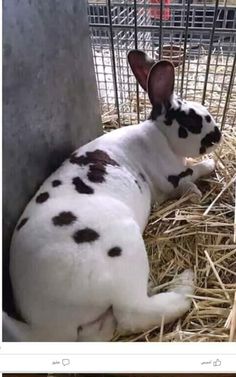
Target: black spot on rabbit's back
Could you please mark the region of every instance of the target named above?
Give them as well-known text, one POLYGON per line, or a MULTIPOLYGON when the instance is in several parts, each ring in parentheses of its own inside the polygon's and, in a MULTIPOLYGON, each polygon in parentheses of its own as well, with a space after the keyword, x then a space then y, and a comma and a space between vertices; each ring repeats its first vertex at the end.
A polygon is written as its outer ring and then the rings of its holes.
POLYGON ((19 223, 16 228, 18 231, 27 223, 28 219, 29 218, 23 218, 19 223))
POLYGON ((44 192, 40 194, 36 197, 36 203, 42 204, 43 203, 48 200, 49 196, 49 193, 48 192, 44 192))
POLYGON ((71 163, 76 164, 80 166, 85 166, 89 165, 89 170, 87 174, 87 177, 89 181, 96 183, 101 183, 105 182, 105 175, 107 174, 107 170, 106 169, 107 165, 118 166, 120 165, 115 161, 115 160, 110 157, 108 153, 102 150, 98 149, 95 150, 86 152, 84 155, 76 156, 76 152, 71 155, 70 160, 71 163))
POLYGON ((78 165, 83 166, 90 164, 94 164, 99 163, 105 166, 107 165, 118 166, 120 165, 115 161, 115 160, 110 157, 108 153, 102 150, 98 149, 94 151, 89 151, 87 152, 83 155, 78 156, 77 157, 76 152, 72 154, 70 158, 70 162, 78 165))
POLYGON ((94 193, 94 189, 83 182, 83 180, 79 177, 74 177, 72 180, 72 182, 74 185, 77 192, 81 194, 92 194, 94 193))
POLYGON ((61 180, 55 179, 57 180, 53 180, 52 183, 52 187, 57 187, 61 185, 62 184, 61 180))
POLYGON ((90 165, 88 174, 87 175, 88 179, 92 182, 97 183, 101 183, 105 182, 105 175, 107 174, 105 166, 100 162, 98 162, 91 165, 90 165))
POLYGON ((70 157, 69 160, 72 164, 79 164, 78 161, 78 157, 76 156, 76 152, 73 152, 70 157))
POLYGON ((119 247, 114 247, 110 249, 109 249, 108 253, 107 251, 108 256, 113 257, 117 257, 121 255, 122 253, 122 249, 119 247))
POLYGON ((70 225, 74 223, 77 219, 77 217, 70 211, 63 211, 56 216, 52 218, 52 221, 55 226, 61 226, 70 225))
POLYGON ((181 179, 189 175, 192 175, 193 174, 193 170, 191 168, 187 168, 186 170, 177 175, 169 175, 167 179, 168 179, 168 181, 175 187, 173 188, 177 188, 179 184, 180 179, 181 179))
POLYGON ((74 240, 77 244, 89 242, 89 243, 92 242, 96 241, 99 237, 99 234, 94 230, 90 228, 86 228, 79 230, 74 233, 73 238, 74 240))

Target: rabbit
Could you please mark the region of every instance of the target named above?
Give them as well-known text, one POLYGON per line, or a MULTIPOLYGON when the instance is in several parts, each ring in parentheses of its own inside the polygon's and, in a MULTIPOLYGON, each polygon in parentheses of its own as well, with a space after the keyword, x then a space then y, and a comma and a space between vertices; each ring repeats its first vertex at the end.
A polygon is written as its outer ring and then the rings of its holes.
POLYGON ((140 332, 177 319, 189 310, 194 286, 192 270, 187 270, 178 275, 176 282, 169 291, 149 296, 148 291, 149 263, 142 234, 147 223, 152 204, 180 196, 188 190, 199 199, 202 194, 195 184, 197 178, 210 174, 215 168, 214 159, 206 159, 191 166, 187 164, 186 158, 202 156, 215 150, 221 144, 222 136, 214 120, 205 107, 200 104, 179 99, 174 93, 175 72, 173 64, 166 60, 155 62, 142 51, 132 49, 127 56, 132 70, 139 83, 148 94, 152 107, 149 119, 137 125, 123 127, 101 136, 76 150, 42 185, 26 207, 16 226, 12 239, 10 251, 10 273, 16 305, 22 321, 14 319, 4 313, 3 321, 6 332, 17 341, 110 341, 117 330, 120 334, 140 332))

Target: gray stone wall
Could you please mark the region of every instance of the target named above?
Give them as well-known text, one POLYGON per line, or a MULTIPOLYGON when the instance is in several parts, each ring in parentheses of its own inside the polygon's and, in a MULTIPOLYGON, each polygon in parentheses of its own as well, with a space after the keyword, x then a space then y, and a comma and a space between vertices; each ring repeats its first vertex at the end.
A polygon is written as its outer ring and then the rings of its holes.
POLYGON ((74 149, 96 137, 102 133, 94 71, 87 18, 87 0, 4 0, 3 5, 3 236, 3 261, 4 309, 10 313, 14 311, 8 272, 10 239, 17 220, 29 200, 43 181, 74 149))

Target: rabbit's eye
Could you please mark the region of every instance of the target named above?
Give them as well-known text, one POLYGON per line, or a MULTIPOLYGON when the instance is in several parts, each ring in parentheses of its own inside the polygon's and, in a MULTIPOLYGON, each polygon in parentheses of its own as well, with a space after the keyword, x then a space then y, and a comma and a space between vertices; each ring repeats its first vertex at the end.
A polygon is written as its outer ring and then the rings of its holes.
POLYGON ((209 124, 211 122, 211 118, 210 115, 206 115, 205 118, 205 119, 209 124))

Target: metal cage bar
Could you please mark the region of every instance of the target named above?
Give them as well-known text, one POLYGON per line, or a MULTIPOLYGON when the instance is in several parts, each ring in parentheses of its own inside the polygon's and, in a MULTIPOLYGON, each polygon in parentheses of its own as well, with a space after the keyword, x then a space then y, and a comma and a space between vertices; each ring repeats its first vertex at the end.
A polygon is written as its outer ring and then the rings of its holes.
POLYGON ((236 55, 235 53, 232 69, 230 79, 228 87, 226 99, 223 114, 221 124, 221 129, 222 131, 226 115, 228 105, 230 96, 232 89, 234 77, 235 72, 236 60, 236 55))
POLYGON ((162 57, 162 36, 163 30, 162 32, 163 24, 163 0, 160 0, 160 13, 159 30, 159 61, 162 57))
POLYGON ((183 94, 183 84, 184 80, 185 66, 186 53, 187 47, 187 43, 188 27, 189 23, 190 11, 191 0, 187 0, 187 11, 186 26, 185 31, 184 48, 183 64, 182 68, 181 85, 180 92, 181 98, 183 94))
POLYGON ((208 80, 209 71, 211 58, 212 54, 213 39, 214 37, 216 23, 218 6, 219 2, 219 0, 216 0, 214 12, 213 25, 211 33, 209 49, 207 63, 205 79, 203 91, 202 103, 204 106, 206 95, 206 91, 208 80))
POLYGON ((108 8, 109 22, 110 34, 111 42, 110 40, 112 52, 112 62, 113 76, 115 91, 115 95, 116 105, 118 117, 118 122, 119 126, 121 125, 120 120, 119 102, 118 93, 117 79, 116 70, 116 63, 114 46, 113 33, 112 17, 111 4, 111 0, 108 0, 108 8))
MULTIPOLYGON (((138 49, 138 44, 137 27, 137 0, 134 0, 134 21, 135 39, 135 49, 138 49)), ((139 105, 139 85, 137 81, 136 84, 136 91, 137 109, 137 119, 138 123, 140 122, 139 105)))
POLYGON ((147 0, 88 0, 88 12, 96 75, 101 106, 102 111, 116 117, 118 125, 128 125, 146 119, 150 110, 150 104, 146 94, 138 85, 129 68, 127 61, 127 54, 130 49, 138 48, 144 50, 155 59, 163 58, 172 60, 175 65, 176 78, 175 91, 187 99, 206 103, 215 118, 222 126, 233 127, 236 119, 236 92, 235 71, 236 36, 236 7, 220 0, 216 0, 213 4, 208 0, 147 0), (166 50, 169 45, 171 52, 166 50))

